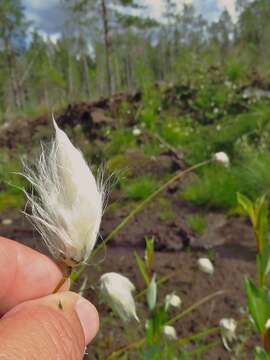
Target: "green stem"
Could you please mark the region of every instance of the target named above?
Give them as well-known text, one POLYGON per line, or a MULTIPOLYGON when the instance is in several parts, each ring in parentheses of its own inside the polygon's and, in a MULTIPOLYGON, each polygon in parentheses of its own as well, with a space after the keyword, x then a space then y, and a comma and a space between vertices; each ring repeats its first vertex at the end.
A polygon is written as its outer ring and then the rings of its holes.
MULTIPOLYGON (((159 286, 163 284, 164 283, 165 283, 174 276, 183 271, 181 270, 177 270, 172 272, 171 272, 168 274, 164 276, 160 279, 157 282, 157 286, 159 286)), ((147 288, 144 289, 136 295, 136 299, 140 299, 147 292, 147 288)))

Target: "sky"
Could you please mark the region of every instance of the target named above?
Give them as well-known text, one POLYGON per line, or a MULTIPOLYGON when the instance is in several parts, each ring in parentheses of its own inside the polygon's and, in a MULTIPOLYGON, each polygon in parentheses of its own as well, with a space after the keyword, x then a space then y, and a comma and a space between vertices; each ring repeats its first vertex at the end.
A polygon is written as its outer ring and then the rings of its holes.
MULTIPOLYGON (((45 36, 50 36, 52 40, 56 39, 64 19, 64 15, 63 6, 61 6, 61 0, 22 0, 25 9, 26 17, 30 20, 32 20, 35 27, 45 36)), ((189 3, 193 3, 198 13, 202 14, 204 18, 210 21, 214 21, 217 20, 220 14, 225 7, 231 15, 234 21, 236 18, 235 4, 236 0, 176 0, 180 10, 184 2, 189 3)), ((149 15, 157 19, 161 19, 164 8, 164 0, 142 0, 145 5, 149 7, 149 15)))

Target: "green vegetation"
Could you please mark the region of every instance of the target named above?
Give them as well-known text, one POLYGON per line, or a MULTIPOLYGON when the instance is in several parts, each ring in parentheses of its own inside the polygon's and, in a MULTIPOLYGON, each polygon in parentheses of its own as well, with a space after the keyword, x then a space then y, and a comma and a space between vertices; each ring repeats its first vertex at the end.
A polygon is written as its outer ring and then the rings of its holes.
POLYGON ((190 215, 188 218, 188 223, 190 227, 193 231, 199 235, 203 235, 206 229, 208 224, 208 220, 206 215, 202 214, 196 214, 194 215, 190 215))
POLYGON ((270 291, 267 279, 270 269, 269 265, 270 253, 269 233, 268 210, 268 204, 267 204, 264 196, 257 199, 253 202, 248 198, 238 193, 238 203, 242 208, 246 215, 248 215, 252 224, 256 242, 257 254, 256 258, 257 276, 256 282, 248 276, 245 279, 245 286, 249 315, 253 322, 255 328, 261 340, 261 346, 256 346, 254 350, 256 360, 263 360, 269 359, 270 355, 269 342, 270 333, 269 332, 268 322, 270 315, 270 291))
POLYGON ((269 170, 270 166, 270 154, 255 152, 241 162, 237 163, 228 169, 223 168, 219 166, 213 166, 203 169, 199 175, 187 185, 183 193, 184 198, 193 202, 199 205, 205 205, 217 209, 224 209, 228 210, 237 206, 237 192, 240 192, 253 198, 254 199, 260 195, 265 193, 268 194, 270 187, 270 174, 269 170))
POLYGON ((21 169, 21 165, 18 159, 11 156, 6 151, 2 151, 0 158, 0 211, 7 209, 21 209, 25 202, 24 195, 21 189, 25 186, 25 182, 22 176, 14 173, 19 171, 21 169))
POLYGON ((158 182, 154 177, 150 176, 143 176, 136 178, 124 185, 124 191, 130 200, 139 200, 144 199, 147 197, 158 188, 158 182))
POLYGON ((115 131, 111 133, 109 142, 106 146, 105 153, 108 159, 116 155, 121 154, 128 149, 135 146, 135 139, 130 129, 121 129, 119 130, 115 130, 115 131))
POLYGON ((156 140, 152 140, 154 141, 150 141, 144 144, 143 150, 145 155, 151 156, 155 156, 160 154, 162 151, 163 150, 161 146, 160 141, 156 140))

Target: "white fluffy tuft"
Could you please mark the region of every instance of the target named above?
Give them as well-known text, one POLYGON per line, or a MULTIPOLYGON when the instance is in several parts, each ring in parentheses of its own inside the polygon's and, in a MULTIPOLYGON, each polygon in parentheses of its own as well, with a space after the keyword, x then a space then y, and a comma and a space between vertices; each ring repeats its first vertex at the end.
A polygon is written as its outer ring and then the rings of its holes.
POLYGON ((211 261, 207 258, 202 258, 198 259, 198 266, 201 271, 207 274, 212 275, 214 274, 214 267, 211 261))
POLYGON ((230 160, 228 155, 224 152, 218 152, 214 154, 213 159, 215 162, 221 165, 222 165, 227 168, 230 166, 230 160))
POLYGON ((53 256, 61 259, 71 266, 87 261, 95 245, 98 234, 103 210, 104 194, 102 185, 97 183, 81 152, 73 146, 66 134, 61 129, 60 130, 54 120, 55 134, 55 138, 51 145, 51 147, 47 152, 43 148, 35 171, 26 167, 25 177, 29 180, 33 187, 32 195, 27 195, 29 201, 32 207, 32 212, 31 219, 38 231, 39 231, 53 256))
POLYGON ((230 351, 232 350, 230 346, 233 341, 237 339, 236 331, 237 327, 237 323, 234 319, 230 318, 222 318, 219 323, 221 334, 222 341, 224 346, 226 350, 230 351))
POLYGON ((177 340, 177 335, 176 331, 174 327, 169 325, 164 325, 162 331, 163 329, 163 334, 170 340, 177 340))
POLYGON ((169 293, 171 294, 167 294, 165 298, 165 308, 166 312, 170 307, 180 308, 182 303, 182 302, 181 298, 174 293, 169 293))
POLYGON ((134 299, 132 294, 135 290, 135 288, 131 281, 127 278, 119 273, 111 272, 112 273, 107 273, 101 276, 100 281, 100 289, 103 296, 114 311, 120 316, 123 321, 127 321, 133 318, 139 321, 136 312, 136 307, 134 299))

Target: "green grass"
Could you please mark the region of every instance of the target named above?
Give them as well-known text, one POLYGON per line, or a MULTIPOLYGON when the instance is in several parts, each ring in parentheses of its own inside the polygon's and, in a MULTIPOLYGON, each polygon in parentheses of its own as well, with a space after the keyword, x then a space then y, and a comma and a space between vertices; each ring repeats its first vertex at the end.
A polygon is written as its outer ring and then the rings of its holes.
POLYGON ((237 59, 232 57, 227 63, 225 69, 225 73, 229 79, 230 81, 235 82, 243 80, 246 80, 248 71, 247 67, 243 61, 240 60, 242 59, 237 59))
POLYGON ((220 151, 224 151, 230 155, 230 158, 238 157, 242 155, 242 149, 239 148, 239 141, 245 140, 245 141, 258 147, 265 142, 265 136, 268 140, 268 136, 270 129, 270 105, 262 102, 253 107, 250 111, 233 117, 226 116, 217 123, 210 125, 204 125, 196 124, 189 131, 181 132, 182 136, 179 140, 180 144, 184 150, 186 155, 186 161, 191 165, 211 157, 213 153, 220 151), (219 126, 219 130, 217 130, 217 126, 219 126))
POLYGON ((147 197, 158 188, 158 182, 154 177, 150 176, 142 176, 128 182, 124 187, 124 191, 129 199, 134 200, 141 200, 146 198, 147 197))
POLYGON ((183 197, 188 200, 198 205, 206 205, 213 208, 220 208, 229 209, 233 207, 236 203, 236 193, 239 187, 235 175, 234 171, 216 167, 209 167, 202 172, 197 179, 194 180, 186 186, 186 188, 183 193, 183 197))
POLYGON ((160 92, 155 89, 151 86, 145 86, 144 88, 142 102, 142 107, 140 110, 138 114, 138 118, 140 122, 144 123, 148 128, 154 128, 159 117, 159 108, 160 110, 162 104, 160 92))
POLYGON ((169 123, 165 125, 164 125, 161 130, 161 137, 168 143, 173 146, 179 146, 183 137, 183 133, 187 130, 183 127, 181 127, 177 124, 173 123, 169 123))
POLYGON ((223 108, 225 107, 229 97, 231 91, 232 90, 227 87, 221 84, 217 85, 213 85, 213 83, 209 84, 205 84, 203 88, 201 88, 198 92, 195 100, 195 104, 198 108, 202 110, 206 110, 210 111, 211 110, 215 107, 223 108))
POLYGON ((190 215, 188 218, 188 224, 193 231, 197 234, 202 236, 206 229, 208 224, 208 220, 206 215, 202 214, 193 214, 195 215, 190 215))
MULTIPOLYGON (((270 130, 270 105, 265 102, 260 102, 248 110, 236 116, 225 116, 215 123, 208 125, 202 125, 189 117, 182 116, 178 117, 167 112, 163 111, 160 117, 157 117, 148 130, 157 133, 170 145, 184 153, 186 162, 191 165, 212 157, 215 152, 224 151, 229 155, 233 166, 229 169, 225 169, 219 166, 208 166, 198 173, 198 177, 189 182, 186 186, 183 193, 184 198, 198 205, 203 205, 210 208, 230 210, 236 207, 236 193, 240 192, 254 198, 265 192, 269 192, 270 186, 270 156, 268 150, 270 146, 269 134, 270 130)), ((147 156, 156 155, 168 149, 154 136, 143 144, 138 145, 130 129, 119 129, 111 132, 111 139, 105 148, 105 157, 109 158, 109 167, 111 171, 127 170, 127 177, 133 176, 132 171, 132 156, 128 159, 127 150, 141 147, 147 156)), ((121 186, 128 198, 132 200, 142 200, 158 187, 157 180, 151 176, 142 176, 136 179, 122 182, 121 186)), ((165 209, 160 212, 160 219, 170 218, 171 214, 165 209)), ((223 96, 222 90, 216 97, 223 96)), ((221 104, 223 99, 216 101, 221 104)), ((149 101, 150 109, 153 104, 149 101)))
POLYGON ((104 150, 106 158, 108 159, 119 154, 122 154, 128 149, 136 147, 136 140, 133 135, 130 129, 119 129, 121 130, 116 130, 111 133, 111 139, 107 145, 106 145, 104 150))
POLYGON ((253 199, 265 193, 268 194, 270 189, 270 154, 268 153, 261 154, 256 153, 228 169, 218 166, 209 166, 203 169, 197 178, 188 183, 182 195, 186 199, 198 205, 204 205, 212 208, 229 210, 235 208, 237 205, 237 200, 236 196, 237 192, 247 195, 253 199))

